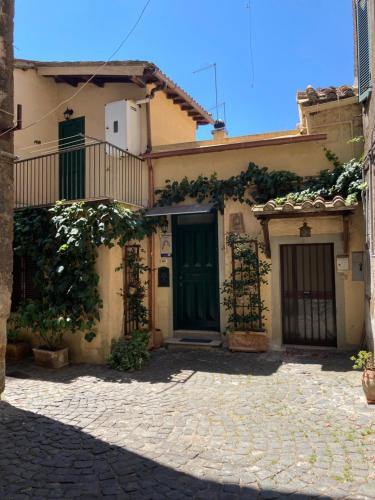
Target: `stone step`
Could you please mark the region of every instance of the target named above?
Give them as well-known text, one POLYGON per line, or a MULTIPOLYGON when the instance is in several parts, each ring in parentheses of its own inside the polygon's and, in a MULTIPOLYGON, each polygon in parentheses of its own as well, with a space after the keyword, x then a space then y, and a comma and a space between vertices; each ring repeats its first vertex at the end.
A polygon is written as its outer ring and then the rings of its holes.
POLYGON ((185 335, 181 337, 170 337, 164 340, 164 345, 169 349, 216 349, 221 347, 222 343, 221 339, 207 337, 193 337, 185 335))

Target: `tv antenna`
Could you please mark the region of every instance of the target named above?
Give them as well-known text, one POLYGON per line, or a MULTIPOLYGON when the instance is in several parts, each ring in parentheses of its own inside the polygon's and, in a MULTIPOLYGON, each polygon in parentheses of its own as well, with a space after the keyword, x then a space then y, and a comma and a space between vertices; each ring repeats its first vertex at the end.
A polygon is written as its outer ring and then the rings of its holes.
POLYGON ((207 70, 213 68, 214 72, 214 76, 215 94, 215 102, 216 116, 217 121, 218 119, 218 107, 219 109, 218 100, 218 96, 217 77, 217 67, 216 63, 212 63, 194 71, 193 70, 193 74, 207 70))
POLYGON ((223 110, 223 115, 224 123, 227 124, 226 115, 226 102, 224 101, 220 103, 216 106, 212 106, 214 107, 208 109, 208 111, 211 111, 215 109, 217 110, 221 108, 222 106, 223 110))

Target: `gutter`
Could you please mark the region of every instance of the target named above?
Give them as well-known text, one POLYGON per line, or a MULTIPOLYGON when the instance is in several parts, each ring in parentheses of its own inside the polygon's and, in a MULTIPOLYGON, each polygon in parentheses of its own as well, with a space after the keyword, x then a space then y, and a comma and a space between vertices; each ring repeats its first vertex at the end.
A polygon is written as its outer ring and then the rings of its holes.
POLYGON ((304 135, 281 138, 267 139, 234 143, 223 144, 208 146, 173 150, 157 151, 150 153, 146 153, 140 156, 145 159, 153 159, 201 154, 211 153, 223 151, 228 151, 264 147, 284 145, 303 143, 308 142, 323 141, 327 140, 327 134, 312 134, 310 135, 304 135))

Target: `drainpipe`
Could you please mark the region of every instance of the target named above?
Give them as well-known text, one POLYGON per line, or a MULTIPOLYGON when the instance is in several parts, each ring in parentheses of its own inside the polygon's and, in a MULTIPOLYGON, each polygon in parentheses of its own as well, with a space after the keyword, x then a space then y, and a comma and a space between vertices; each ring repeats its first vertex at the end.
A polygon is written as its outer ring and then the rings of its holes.
MULTIPOLYGON (((155 247, 154 234, 151 234, 148 238, 148 262, 149 272, 148 276, 149 280, 148 306, 149 312, 149 329, 151 332, 153 342, 154 344, 155 328, 155 309, 156 305, 155 296, 155 262, 154 255, 155 247)), ((167 82, 162 82, 152 88, 149 95, 146 96, 150 99, 146 103, 147 140, 147 145, 146 152, 149 153, 152 151, 151 116, 151 109, 150 102, 154 97, 155 93, 159 91, 165 90, 167 86, 167 82)), ((155 202, 154 187, 154 174, 152 160, 148 155, 147 159, 148 175, 148 191, 149 207, 153 206, 155 202)))

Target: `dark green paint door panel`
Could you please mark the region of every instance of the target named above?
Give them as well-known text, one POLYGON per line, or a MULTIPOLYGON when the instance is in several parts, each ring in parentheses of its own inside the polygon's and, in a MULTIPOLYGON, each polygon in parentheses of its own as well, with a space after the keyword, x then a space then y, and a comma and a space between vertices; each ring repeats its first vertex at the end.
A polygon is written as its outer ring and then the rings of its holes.
POLYGON ((85 197, 85 148, 79 148, 72 151, 64 151, 64 148, 76 148, 77 146, 84 145, 85 141, 84 137, 85 131, 85 121, 84 117, 68 120, 59 123, 59 147, 60 151, 59 158, 59 198, 67 200, 81 199, 85 197))
POLYGON ((187 215, 175 216, 173 220, 173 266, 174 288, 174 329, 203 330, 219 331, 219 300, 218 267, 217 222, 215 214, 204 214, 200 215, 187 215))

